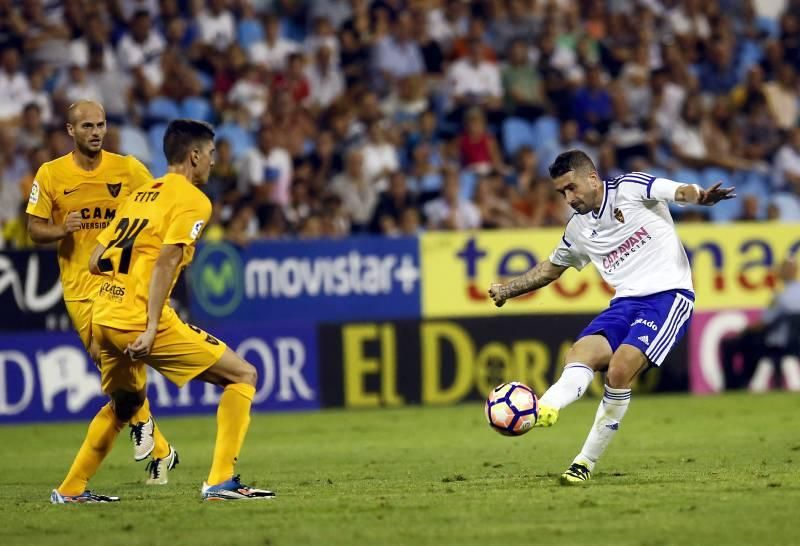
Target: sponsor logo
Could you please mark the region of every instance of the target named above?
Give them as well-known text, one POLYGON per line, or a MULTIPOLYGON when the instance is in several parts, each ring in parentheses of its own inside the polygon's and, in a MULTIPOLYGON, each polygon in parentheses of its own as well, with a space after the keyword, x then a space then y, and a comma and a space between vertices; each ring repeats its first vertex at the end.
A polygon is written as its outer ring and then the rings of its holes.
POLYGON ((117 183, 107 183, 106 185, 110 195, 114 198, 118 197, 119 194, 121 190, 122 184, 121 182, 117 183))
POLYGON ((645 321, 645 320, 641 318, 637 318, 630 326, 634 326, 638 324, 641 324, 653 330, 653 331, 657 331, 658 327, 654 321, 650 320, 645 321))
POLYGON ((196 240, 202 230, 204 223, 203 219, 195 223, 190 233, 190 237, 192 240, 196 240))
POLYGON ((307 258, 303 257, 293 257, 282 259, 255 259, 248 261, 245 267, 245 291, 248 298, 296 298, 303 295, 314 296, 332 296, 345 297, 355 295, 387 295, 393 292, 394 282, 398 283, 403 294, 412 294, 419 279, 419 271, 410 253, 401 256, 368 254, 353 250, 344 256, 307 258))
POLYGON ((29 197, 29 204, 36 204, 38 201, 40 190, 39 186, 38 181, 34 180, 29 197))
POLYGON ((242 262, 238 252, 234 247, 226 243, 203 246, 196 257, 191 269, 192 288, 198 304, 211 316, 220 317, 230 315, 239 305, 245 293, 241 281, 243 274, 242 262))
POLYGON ((649 337, 646 335, 642 335, 637 339, 647 345, 651 344, 650 343, 649 337))
POLYGON ((653 238, 643 226, 638 229, 614 250, 603 257, 603 267, 606 273, 610 273, 619 267, 645 244, 653 238))
POLYGON ((125 295, 125 287, 108 282, 104 282, 101 286, 100 291, 100 296, 113 301, 117 302, 121 302, 125 295))
POLYGON ((613 213, 614 217, 618 222, 623 223, 625 222, 623 213, 622 212, 619 208, 615 208, 613 213))
POLYGON ((613 424, 609 424, 605 425, 606 427, 607 428, 613 431, 617 431, 619 428, 619 423, 611 423, 613 424))
POLYGON ((66 196, 78 191, 79 187, 77 187, 70 190, 65 189, 63 190, 63 194, 66 196))

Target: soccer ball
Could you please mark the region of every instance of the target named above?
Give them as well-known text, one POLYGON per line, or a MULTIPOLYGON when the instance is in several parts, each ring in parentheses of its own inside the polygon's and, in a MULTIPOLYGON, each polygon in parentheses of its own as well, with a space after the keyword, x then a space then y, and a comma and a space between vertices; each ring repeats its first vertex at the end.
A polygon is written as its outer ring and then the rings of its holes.
POLYGON ((532 428, 538 418, 538 401, 536 396, 530 388, 519 382, 512 382, 502 384, 493 389, 489 395, 485 405, 485 413, 490 426, 501 435, 518 436, 526 433, 532 428))

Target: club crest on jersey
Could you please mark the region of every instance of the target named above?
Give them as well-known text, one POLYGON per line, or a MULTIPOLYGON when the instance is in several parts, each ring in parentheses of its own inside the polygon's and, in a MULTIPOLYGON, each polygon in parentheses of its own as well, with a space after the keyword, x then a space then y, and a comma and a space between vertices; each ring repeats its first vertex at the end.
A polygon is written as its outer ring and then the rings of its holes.
POLYGON ((116 198, 119 194, 122 186, 121 182, 115 184, 109 183, 106 184, 109 192, 112 197, 116 198))
POLYGON ((619 208, 615 208, 613 213, 616 220, 621 223, 625 223, 625 220, 622 212, 619 208))

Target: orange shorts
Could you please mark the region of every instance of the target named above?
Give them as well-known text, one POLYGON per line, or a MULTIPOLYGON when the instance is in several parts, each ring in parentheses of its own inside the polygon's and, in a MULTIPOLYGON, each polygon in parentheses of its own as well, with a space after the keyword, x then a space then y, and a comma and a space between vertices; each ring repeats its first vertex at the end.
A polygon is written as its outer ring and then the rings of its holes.
POLYGON ((146 383, 146 365, 151 367, 180 387, 199 375, 218 361, 227 348, 226 344, 198 328, 182 322, 176 317, 159 329, 149 355, 138 361, 132 360, 124 351, 127 346, 135 341, 142 331, 128 331, 97 324, 92 324, 92 334, 101 349, 101 383, 103 391, 108 394, 120 389, 135 392, 145 389, 146 383))

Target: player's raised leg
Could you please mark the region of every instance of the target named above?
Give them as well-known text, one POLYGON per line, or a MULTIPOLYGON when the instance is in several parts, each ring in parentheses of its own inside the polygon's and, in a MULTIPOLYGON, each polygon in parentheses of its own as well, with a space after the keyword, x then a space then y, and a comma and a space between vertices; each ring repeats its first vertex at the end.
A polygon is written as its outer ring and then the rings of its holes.
POLYGON ((543 395, 539 401, 539 415, 535 426, 544 427, 552 426, 557 421, 560 410, 581 398, 585 393, 593 379, 595 371, 604 370, 607 366, 612 354, 611 348, 606 338, 601 335, 590 335, 578 339, 566 355, 566 363, 560 378, 543 395))
POLYGON ((223 387, 217 414, 217 435, 211 469, 207 480, 201 488, 202 497, 207 500, 269 499, 275 496, 273 492, 246 486, 240 482, 238 475, 234 475, 234 469, 250 423, 250 409, 255 390, 257 375, 256 369, 228 347, 218 362, 201 374, 197 378, 223 387))
POLYGON ((634 379, 649 366, 647 358, 639 348, 622 343, 612 357, 606 377, 606 383, 604 395, 599 405, 593 425, 580 453, 574 460, 570 467, 561 477, 562 484, 568 485, 584 483, 590 479, 596 463, 614 437, 627 410, 631 399, 631 387, 634 379))

